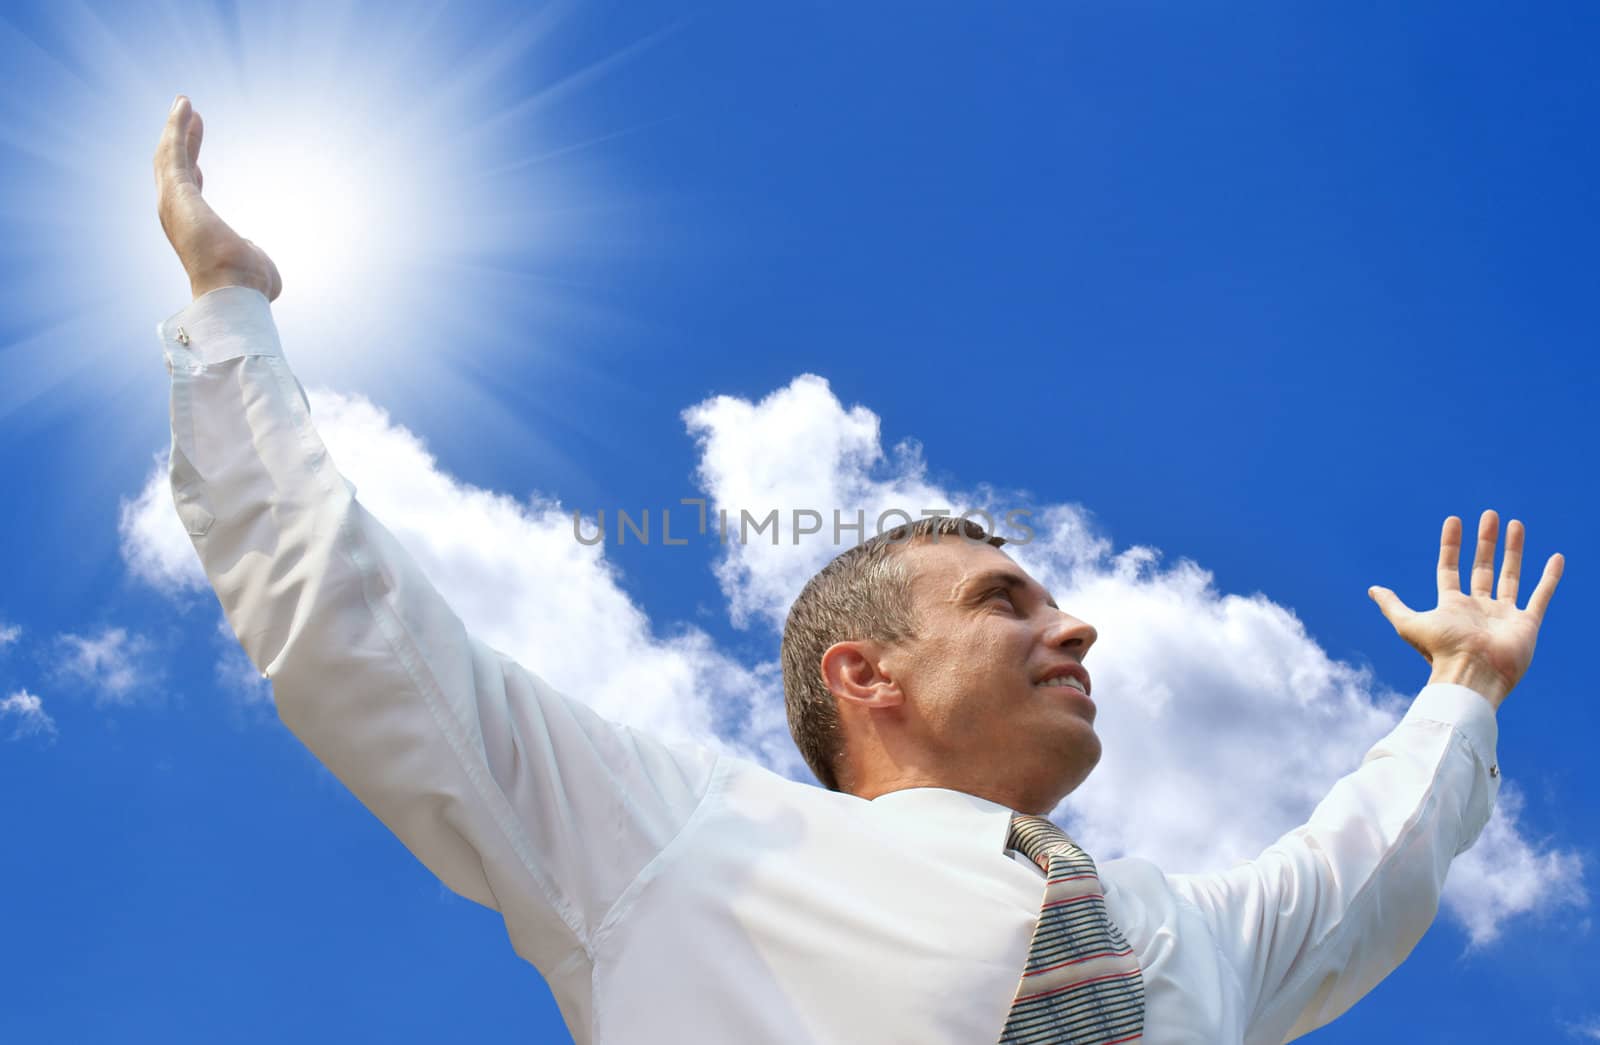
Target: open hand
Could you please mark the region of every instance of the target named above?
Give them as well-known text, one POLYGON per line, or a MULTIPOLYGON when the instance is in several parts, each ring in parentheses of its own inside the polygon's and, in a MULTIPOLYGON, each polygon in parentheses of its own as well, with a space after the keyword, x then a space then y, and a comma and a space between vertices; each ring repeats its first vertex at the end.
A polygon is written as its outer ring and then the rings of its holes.
POLYGON ((1474 688, 1498 707, 1530 665, 1543 615, 1563 573, 1564 559, 1559 553, 1550 557, 1524 611, 1516 608, 1525 529, 1517 519, 1510 522, 1497 592, 1494 588, 1494 559, 1498 536, 1498 515, 1490 509, 1480 519, 1476 552, 1471 571, 1470 594, 1462 592, 1459 559, 1462 537, 1462 521, 1453 515, 1444 521, 1438 564, 1438 606, 1421 614, 1407 607, 1391 589, 1374 586, 1368 592, 1400 636, 1420 651, 1434 668, 1431 682, 1453 682, 1474 688))
POLYGON ((195 298, 224 286, 246 286, 259 290, 270 302, 281 294, 282 282, 275 264, 259 247, 238 235, 200 196, 204 178, 197 163, 204 129, 200 114, 192 110, 188 97, 179 95, 174 104, 153 158, 161 225, 185 269, 195 298))

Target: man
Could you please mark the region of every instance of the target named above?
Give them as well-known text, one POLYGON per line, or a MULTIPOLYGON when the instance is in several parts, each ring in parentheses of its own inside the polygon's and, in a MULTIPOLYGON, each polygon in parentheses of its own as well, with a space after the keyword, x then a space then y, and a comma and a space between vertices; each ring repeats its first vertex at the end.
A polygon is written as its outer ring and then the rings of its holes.
POLYGON ((388 533, 364 511, 326 453, 283 355, 268 307, 282 287, 271 259, 228 227, 201 198, 201 118, 179 97, 154 157, 162 224, 189 276, 195 301, 159 328, 172 377, 174 500, 237 636, 273 686, 282 720, 452 889, 502 913, 514 948, 544 974, 577 1041, 690 1040, 727 1043, 1282 1042, 1334 1019, 1404 959, 1431 921, 1449 862, 1474 842, 1498 790, 1496 710, 1529 666, 1540 621, 1563 568, 1553 556, 1524 612, 1516 609, 1524 532, 1513 520, 1495 596, 1497 517, 1483 514, 1469 592, 1459 590, 1460 520, 1447 519, 1441 543, 1438 608, 1416 614, 1384 588, 1370 592, 1399 633, 1432 663, 1432 675, 1400 725, 1294 830, 1254 860, 1217 875, 1170 875, 1137 858, 1096 863, 1044 817, 1091 772, 1101 753, 1085 660, 1096 632, 1067 614, 993 542, 949 522, 846 551, 811 581, 792 610, 782 646, 787 700, 796 741, 827 789, 811 788, 697 746, 665 744, 601 718, 470 636, 388 533))

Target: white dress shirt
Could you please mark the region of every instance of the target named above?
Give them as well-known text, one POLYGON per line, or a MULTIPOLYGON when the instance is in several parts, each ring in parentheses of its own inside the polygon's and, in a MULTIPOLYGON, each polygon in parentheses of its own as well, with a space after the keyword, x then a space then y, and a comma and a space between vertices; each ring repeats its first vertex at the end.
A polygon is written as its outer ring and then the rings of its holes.
MULTIPOLYGON (((692 745, 668 744, 602 718, 471 636, 391 535, 364 510, 326 452, 283 355, 265 297, 234 286, 209 293, 158 327, 172 377, 172 483, 176 504, 231 624, 252 661, 271 679, 281 719, 449 888, 501 913, 515 949, 545 976, 576 1041, 623 1045, 654 1040, 773 1044, 976 1045, 996 1042, 1018 985, 1043 896, 1043 874, 1006 845, 1011 810, 975 796, 937 788, 906 789, 870 801, 791 781, 757 765, 692 745)), ((1496 715, 1486 698, 1460 686, 1426 686, 1400 724, 1333 788, 1305 825, 1223 874, 1177 875, 1135 858, 1100 861, 1109 912, 1136 951, 1145 978, 1147 1042, 1276 1045, 1336 1018, 1406 958, 1433 918, 1449 863, 1479 836, 1498 791, 1496 715)))

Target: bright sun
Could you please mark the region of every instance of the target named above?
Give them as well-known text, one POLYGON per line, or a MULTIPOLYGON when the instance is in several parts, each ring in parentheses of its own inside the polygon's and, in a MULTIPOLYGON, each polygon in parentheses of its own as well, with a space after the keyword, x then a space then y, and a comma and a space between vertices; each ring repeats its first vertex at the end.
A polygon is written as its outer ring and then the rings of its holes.
POLYGON ((368 273, 397 254, 394 231, 406 193, 397 189, 404 179, 376 164, 371 150, 361 152, 326 131, 310 135, 284 127, 262 126, 264 114, 257 113, 247 136, 226 151, 214 142, 202 145, 200 166, 209 176, 205 197, 237 230, 260 245, 300 288, 328 286, 353 273, 368 273))
POLYGON ((266 250, 281 272, 285 290, 273 309, 286 345, 316 345, 299 357, 305 377, 350 388, 392 375, 404 355, 408 374, 437 393, 440 381, 464 379, 438 351, 438 330, 472 326, 475 374, 499 354, 549 350, 523 323, 545 295, 573 295, 572 286, 537 281, 538 261, 607 240, 602 215, 615 209, 578 154, 618 132, 614 125, 550 139, 544 118, 647 45, 648 40, 582 66, 549 44, 565 6, 463 10, 397 1, 380 4, 180 4, 158 8, 61 6, 35 42, 11 33, 18 74, 34 85, 28 106, 2 101, 16 158, 0 213, 8 227, 15 275, 0 286, 12 340, 0 348, 0 417, 73 386, 90 402, 115 402, 109 391, 148 373, 150 358, 129 345, 186 302, 186 281, 157 224, 150 161, 173 94, 185 93, 206 122, 200 158, 206 200, 234 229, 266 250), (65 340, 82 347, 71 354, 55 350, 65 340))

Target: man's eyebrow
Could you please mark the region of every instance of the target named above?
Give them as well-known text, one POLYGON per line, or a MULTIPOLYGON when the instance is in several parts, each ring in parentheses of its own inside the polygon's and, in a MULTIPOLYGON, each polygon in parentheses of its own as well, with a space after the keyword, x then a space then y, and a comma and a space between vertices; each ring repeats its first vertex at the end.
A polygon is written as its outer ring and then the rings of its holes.
MULTIPOLYGON (((978 574, 970 578, 960 588, 960 598, 970 599, 999 587, 1003 587, 1010 590, 1029 590, 1033 587, 1028 578, 1019 573, 1004 569, 995 569, 978 574)), ((1050 593, 1044 592, 1045 603, 1056 610, 1060 608, 1050 593)))

